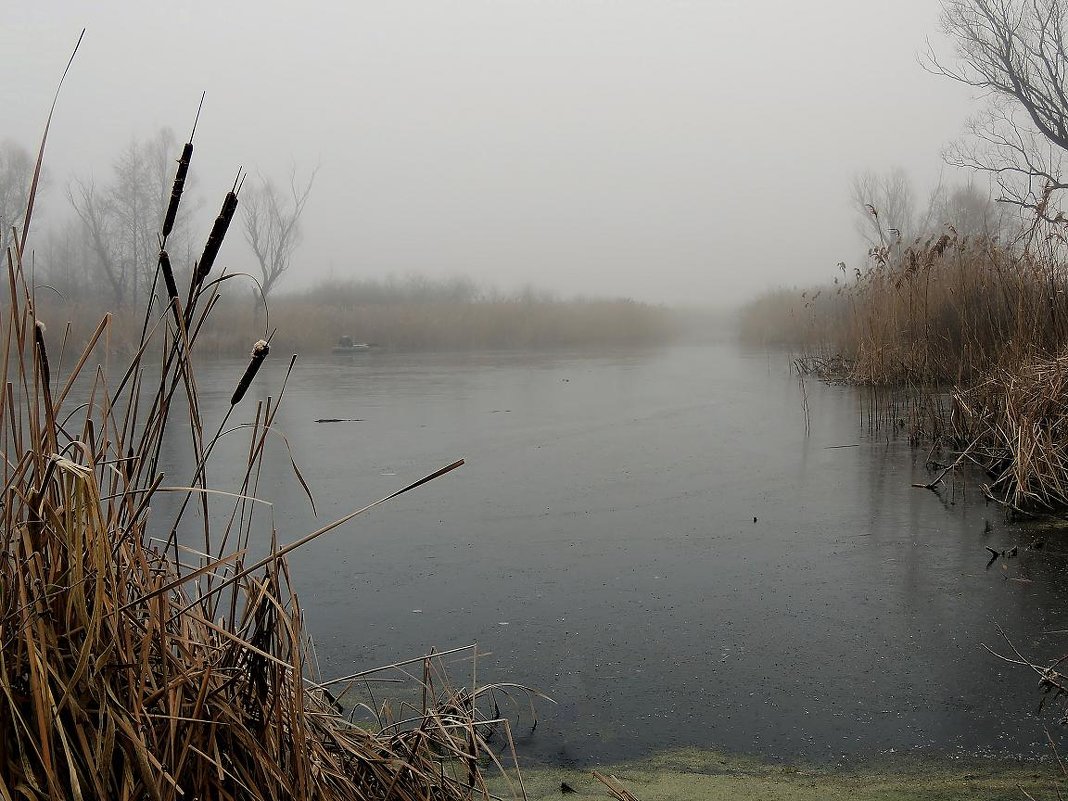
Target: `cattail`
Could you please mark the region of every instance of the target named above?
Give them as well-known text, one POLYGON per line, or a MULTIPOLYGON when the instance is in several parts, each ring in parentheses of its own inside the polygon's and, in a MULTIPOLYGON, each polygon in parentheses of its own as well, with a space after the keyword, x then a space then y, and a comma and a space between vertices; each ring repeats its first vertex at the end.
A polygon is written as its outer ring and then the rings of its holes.
POLYGON ((51 392, 50 379, 50 370, 47 352, 44 339, 45 325, 39 320, 35 320, 34 333, 35 348, 38 358, 42 396, 46 418, 48 426, 46 435, 47 439, 45 447, 56 448, 55 435, 55 411, 51 392))
POLYGON ((166 250, 161 249, 159 256, 159 265, 163 275, 168 295, 172 302, 178 297, 178 291, 169 259, 166 250))
POLYGON ((185 144, 178 166, 173 184, 172 191, 162 230, 162 234, 165 239, 173 228, 180 202, 193 151, 193 145, 191 141, 185 144))
POLYGON ((41 321, 37 320, 34 327, 34 333, 36 349, 38 354, 42 381, 45 387, 50 387, 50 371, 47 353, 44 338, 44 334, 46 330, 45 324, 41 321))
POLYGON ((202 94, 188 142, 184 145, 172 188, 171 196, 162 229, 162 236, 164 240, 168 237, 173 228, 180 203, 193 151, 193 141, 206 93, 202 94))
POLYGON ((178 291, 173 272, 166 250, 161 248, 159 256, 159 262, 160 272, 162 272, 173 315, 176 323, 180 328, 182 324, 182 316, 181 305, 178 296, 178 291))
POLYGON ((129 482, 132 475, 135 457, 132 445, 127 450, 126 458, 120 463, 120 467, 126 481, 129 482))
POLYGON ((199 286, 210 272, 225 236, 238 204, 238 198, 235 191, 231 190, 226 196, 221 210, 213 225, 201 258, 196 267, 194 275, 194 286, 199 286))
POLYGON ((231 399, 231 406, 238 404, 243 398, 260 367, 270 350, 269 343, 261 339, 255 343, 251 355, 251 359, 231 399))

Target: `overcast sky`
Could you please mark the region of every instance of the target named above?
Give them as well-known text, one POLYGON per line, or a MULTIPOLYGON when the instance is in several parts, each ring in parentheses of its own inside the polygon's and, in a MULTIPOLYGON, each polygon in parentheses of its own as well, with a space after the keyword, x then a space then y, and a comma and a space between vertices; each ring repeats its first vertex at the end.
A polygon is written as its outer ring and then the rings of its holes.
MULTIPOLYGON (((285 286, 294 288, 324 275, 464 275, 508 290, 529 283, 566 294, 628 295, 646 301, 723 304, 776 285, 804 284, 831 277, 838 261, 856 262, 861 251, 848 202, 849 181, 857 171, 903 165, 922 189, 938 180, 941 148, 958 135, 977 102, 961 87, 923 72, 916 59, 929 36, 940 50, 937 0, 812 0, 600 0, 395 0, 126 3, 7 0, 0 35, 0 134, 35 148, 59 74, 82 27, 87 34, 61 96, 46 156, 53 181, 46 214, 65 214, 63 186, 70 171, 107 177, 111 161, 128 141, 169 125, 184 140, 202 90, 208 93, 196 140, 197 191, 213 215, 240 164, 273 177, 322 164, 306 214, 305 237, 285 286)), ((236 269, 250 266, 246 245, 235 235, 221 259, 236 269)))

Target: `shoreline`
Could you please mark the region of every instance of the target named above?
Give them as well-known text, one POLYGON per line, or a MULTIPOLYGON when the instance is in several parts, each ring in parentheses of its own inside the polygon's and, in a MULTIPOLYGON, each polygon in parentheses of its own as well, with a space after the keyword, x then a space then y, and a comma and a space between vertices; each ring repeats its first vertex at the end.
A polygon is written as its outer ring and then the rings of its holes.
MULTIPOLYGON (((884 755, 835 766, 823 766, 810 763, 776 763, 763 758, 694 749, 667 751, 648 758, 596 767, 597 772, 616 777, 641 801, 717 801, 725 799, 773 801, 777 799, 873 801, 890 801, 1024 798, 1021 788, 1037 798, 1049 796, 1056 786, 1056 765, 1051 758, 1020 759, 936 756, 911 754, 884 755)), ((562 782, 574 790, 573 798, 605 798, 605 789, 588 769, 541 766, 521 767, 523 782, 529 800, 560 798, 562 782)), ((505 783, 497 778, 490 784, 504 790, 505 783)))

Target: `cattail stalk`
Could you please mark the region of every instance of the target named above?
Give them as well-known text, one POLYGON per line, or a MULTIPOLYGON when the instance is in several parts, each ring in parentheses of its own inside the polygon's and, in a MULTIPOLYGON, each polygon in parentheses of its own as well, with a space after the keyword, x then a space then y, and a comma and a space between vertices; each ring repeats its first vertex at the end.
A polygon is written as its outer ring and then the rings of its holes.
POLYGON ((49 360, 44 338, 45 324, 39 320, 35 320, 34 329, 34 346, 37 356, 41 390, 45 413, 45 427, 43 447, 53 453, 56 449, 56 417, 51 388, 49 360))

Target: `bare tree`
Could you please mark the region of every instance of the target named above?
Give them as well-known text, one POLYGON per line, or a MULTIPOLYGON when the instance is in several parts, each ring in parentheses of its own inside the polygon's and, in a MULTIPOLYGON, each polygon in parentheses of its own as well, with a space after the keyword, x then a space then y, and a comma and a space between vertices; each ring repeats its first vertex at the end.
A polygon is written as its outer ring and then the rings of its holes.
POLYGON ((76 217, 67 219, 46 229, 43 243, 39 243, 36 250, 44 280, 65 296, 73 298, 92 294, 94 280, 99 281, 99 277, 95 269, 96 259, 92 249, 86 246, 86 235, 82 221, 76 217))
POLYGON ((288 192, 280 191, 273 182, 261 176, 257 185, 245 190, 242 197, 243 203, 245 236, 257 260, 261 275, 259 291, 261 299, 266 299, 290 266, 292 255, 302 240, 301 219, 318 170, 313 170, 304 183, 298 180, 295 166, 290 172, 288 192))
MULTIPOLYGON (((979 187, 973 182, 951 185, 932 196, 930 216, 938 228, 952 228, 960 238, 1000 239, 1009 228, 1006 207, 995 202, 990 192, 979 187)), ((934 228, 926 233, 936 233, 934 228)))
POLYGON ((34 159, 26 149, 11 139, 5 139, 0 144, 0 244, 5 242, 12 227, 20 225, 24 216, 35 165, 34 159))
POLYGON ((1063 0, 942 0, 942 22, 944 30, 954 41, 959 62, 951 67, 930 50, 925 60, 930 70, 986 92, 992 100, 984 111, 970 123, 970 135, 947 152, 948 162, 992 173, 1001 188, 1001 200, 1029 209, 1048 219, 1056 218, 1050 203, 1051 194, 1068 187, 1061 176, 1061 159, 1068 150, 1068 43, 1065 26, 1068 21, 1068 4, 1063 0))
POLYGON ((95 268, 107 281, 112 300, 117 307, 124 306, 129 282, 128 265, 122 258, 117 246, 119 238, 115 230, 116 224, 110 201, 106 194, 98 191, 95 182, 91 179, 85 180, 77 179, 67 188, 70 202, 83 226, 87 246, 95 258, 95 268))
POLYGON ((946 184, 940 181, 931 192, 925 204, 918 204, 911 184, 905 172, 899 166, 885 173, 866 171, 855 176, 851 189, 851 201, 856 213, 857 231, 871 247, 870 255, 894 262, 910 247, 928 237, 937 237, 949 228, 962 238, 1000 238, 1009 227, 1005 207, 996 204, 989 191, 985 191, 974 183, 946 184))
MULTIPOLYGON (((170 129, 162 129, 148 140, 132 140, 113 163, 113 181, 99 188, 93 179, 74 179, 68 190, 69 199, 83 226, 89 248, 95 257, 97 268, 107 282, 114 303, 121 306, 128 300, 136 305, 138 297, 149 294, 154 279, 159 247, 157 238, 169 199, 175 161, 181 149, 170 129)), ((171 251, 180 249, 188 238, 186 224, 192 205, 184 204, 169 240, 171 251)))
POLYGON ((870 246, 885 248, 902 241, 910 241, 915 234, 916 215, 913 189, 906 173, 901 167, 896 167, 883 174, 868 170, 855 176, 851 188, 851 201, 857 214, 857 231, 870 246))

